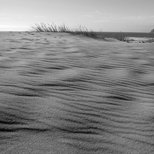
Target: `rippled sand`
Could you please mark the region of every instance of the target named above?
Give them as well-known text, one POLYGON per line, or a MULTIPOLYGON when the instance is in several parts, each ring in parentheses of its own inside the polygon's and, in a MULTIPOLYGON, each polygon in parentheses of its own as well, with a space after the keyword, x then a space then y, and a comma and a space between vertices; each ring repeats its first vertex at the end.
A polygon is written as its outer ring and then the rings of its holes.
MULTIPOLYGON (((138 98, 136 102, 127 106, 129 109, 129 115, 143 119, 149 119, 154 117, 154 103, 153 99, 154 91, 154 45, 149 43, 143 44, 138 43, 132 44, 116 41, 112 39, 106 41, 102 40, 96 40, 80 36, 74 36, 64 33, 48 33, 26 32, 12 32, 2 33, 1 31, 0 36, 0 154, 45 154, 49 153, 54 154, 69 154, 77 153, 76 148, 69 146, 70 142, 76 142, 71 139, 67 139, 65 132, 57 130, 68 126, 70 123, 60 119, 69 116, 68 108, 73 111, 75 109, 66 103, 74 104, 80 100, 87 101, 93 106, 92 101, 100 101, 102 97, 106 98, 110 93, 119 88, 119 84, 125 84, 121 90, 123 93, 126 88, 128 96, 138 98), (134 84, 134 90, 133 95, 128 89, 127 84, 134 84), (143 87, 141 85, 152 85, 143 87)), ((154 144, 154 138, 151 138, 151 144, 154 144)), ((154 124, 152 123, 151 129, 154 129, 154 124)), ((153 131, 151 135, 153 137, 153 131)), ((103 107, 106 108, 105 104, 103 107)))

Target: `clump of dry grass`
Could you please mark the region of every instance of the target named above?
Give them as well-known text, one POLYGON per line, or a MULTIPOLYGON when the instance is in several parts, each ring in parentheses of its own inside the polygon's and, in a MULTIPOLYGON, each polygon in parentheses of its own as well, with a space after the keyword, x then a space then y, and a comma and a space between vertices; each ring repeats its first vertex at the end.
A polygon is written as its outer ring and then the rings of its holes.
POLYGON ((61 26, 56 26, 54 23, 50 24, 40 23, 42 24, 35 24, 35 26, 32 26, 33 29, 38 32, 61 32, 70 33, 74 35, 82 35, 93 38, 98 39, 104 39, 104 38, 102 35, 100 38, 100 35, 97 35, 99 34, 91 30, 88 30, 85 26, 81 26, 81 24, 78 28, 70 29, 64 24, 61 26))
POLYGON ((98 34, 95 32, 91 30, 88 30, 88 28, 84 26, 82 26, 80 25, 79 27, 74 29, 74 30, 69 33, 71 33, 75 35, 82 35, 93 38, 99 38, 98 34))
POLYGON ((32 26, 33 29, 38 32, 58 32, 58 28, 57 27, 54 23, 50 24, 45 25, 47 24, 44 23, 40 23, 42 24, 35 24, 35 26, 32 26))

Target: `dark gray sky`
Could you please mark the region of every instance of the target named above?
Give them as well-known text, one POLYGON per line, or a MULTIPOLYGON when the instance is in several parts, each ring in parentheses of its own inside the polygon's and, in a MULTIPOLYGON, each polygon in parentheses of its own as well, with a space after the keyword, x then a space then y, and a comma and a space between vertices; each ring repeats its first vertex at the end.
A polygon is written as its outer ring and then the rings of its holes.
POLYGON ((109 31, 116 31, 147 32, 151 31, 154 27, 154 0, 0 0, 0 30, 28 30, 36 23, 44 22, 45 23, 50 23, 54 22, 58 26, 64 23, 71 28, 81 25, 85 26, 90 29, 96 30, 109 31))

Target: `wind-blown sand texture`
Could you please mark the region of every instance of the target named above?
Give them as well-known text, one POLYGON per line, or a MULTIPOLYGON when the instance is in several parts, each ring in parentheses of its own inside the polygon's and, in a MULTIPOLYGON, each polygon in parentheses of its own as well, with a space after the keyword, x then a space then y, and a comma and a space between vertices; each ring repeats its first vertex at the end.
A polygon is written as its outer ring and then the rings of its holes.
POLYGON ((0 154, 153 154, 154 150, 154 45, 149 43, 145 44, 129 44, 111 39, 107 41, 88 38, 81 36, 73 36, 69 34, 63 33, 11 32, 0 33, 0 154))

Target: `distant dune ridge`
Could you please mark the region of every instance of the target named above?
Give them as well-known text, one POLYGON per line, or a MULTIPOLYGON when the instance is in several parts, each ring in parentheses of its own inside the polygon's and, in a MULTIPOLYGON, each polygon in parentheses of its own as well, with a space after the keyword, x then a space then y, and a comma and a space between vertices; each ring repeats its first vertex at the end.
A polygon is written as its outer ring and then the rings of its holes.
POLYGON ((0 154, 153 154, 154 150, 154 45, 147 43, 130 43, 130 44, 112 39, 94 39, 80 35, 75 36, 68 33, 34 32, 4 32, 0 34, 0 154))

